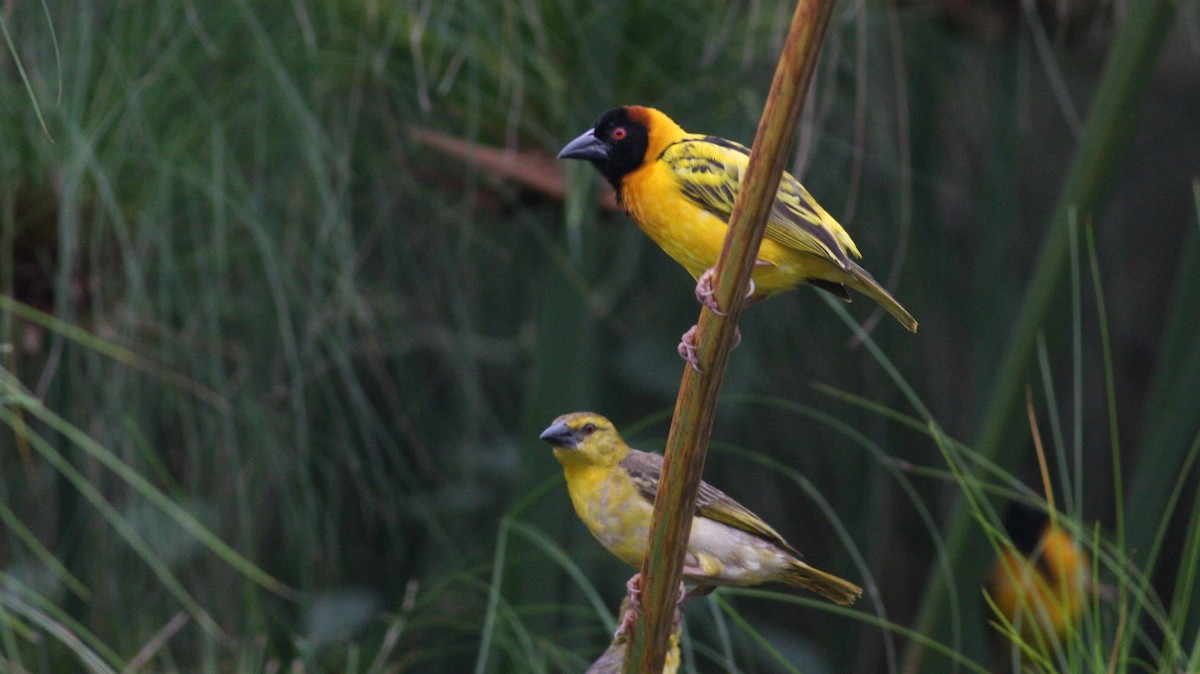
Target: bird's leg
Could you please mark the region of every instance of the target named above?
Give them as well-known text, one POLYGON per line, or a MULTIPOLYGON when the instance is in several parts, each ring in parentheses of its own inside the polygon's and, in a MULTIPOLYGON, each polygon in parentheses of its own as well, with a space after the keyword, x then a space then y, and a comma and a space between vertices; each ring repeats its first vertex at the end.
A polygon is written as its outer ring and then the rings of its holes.
POLYGON ((624 613, 613 636, 614 640, 632 634, 634 629, 639 611, 632 608, 624 613))
MULTIPOLYGON (((688 331, 683 334, 677 350, 681 358, 688 362, 697 373, 703 373, 698 364, 698 359, 697 355, 698 345, 696 334, 697 330, 697 326, 693 325, 688 331)), ((735 348, 741 343, 742 339, 740 329, 735 327, 734 343, 731 348, 735 348)))
MULTIPOLYGON (((706 270, 698 279, 695 290, 696 297, 699 302, 717 314, 723 316, 727 315, 725 311, 721 310, 716 300, 714 284, 715 272, 715 267, 706 270)), ((749 281, 746 296, 747 300, 756 303, 752 301, 756 288, 752 277, 749 281)), ((750 304, 744 304, 743 307, 750 306, 750 304)))
POLYGON ((697 585, 696 587, 682 596, 679 601, 682 602, 706 596, 712 593, 716 588, 716 586, 710 585, 697 585))
POLYGON ((629 578, 626 584, 628 598, 630 602, 630 609, 624 613, 614 635, 614 639, 621 637, 621 636, 631 634, 638 616, 641 612, 640 593, 641 574, 639 571, 629 578))
MULTIPOLYGON (((710 585, 698 584, 693 589, 682 594, 677 602, 681 604, 688 600, 706 596, 711 593, 716 589, 716 585, 710 585)), ((697 567, 692 567, 684 566, 680 573, 684 577, 702 578, 706 575, 704 569, 697 567)))
POLYGON ((641 574, 639 571, 629 578, 626 584, 627 591, 631 606, 634 612, 640 612, 641 608, 640 599, 641 590, 640 586, 641 582, 641 574))
MULTIPOLYGON (((726 312, 720 309, 715 297, 714 279, 715 275, 715 268, 709 268, 698 278, 695 290, 696 298, 701 304, 720 316, 727 316, 726 312)), ((696 326, 692 326, 682 337, 677 349, 679 356, 689 363, 696 372, 703 373, 698 364, 697 351, 696 326)), ((755 297, 756 287, 752 277, 748 282, 748 288, 743 308, 751 306, 764 298, 755 297)), ((733 348, 739 345, 742 339, 739 329, 735 328, 735 332, 733 348)))
MULTIPOLYGON (((631 609, 625 612, 615 633, 614 638, 630 634, 638 618, 641 614, 641 604, 640 600, 641 588, 641 573, 639 572, 630 577, 626 584, 631 609)), ((681 579, 677 604, 681 603, 689 596, 683 581, 681 579)), ((685 567, 685 572, 696 573, 703 573, 698 569, 691 569, 685 567)), ((680 617, 676 608, 675 621, 679 621, 680 617)))
POLYGON ((696 340, 697 325, 694 325, 681 336, 681 340, 677 348, 680 357, 690 364, 693 369, 698 373, 702 373, 698 365, 697 352, 697 338, 696 340))
POLYGON ((697 299, 702 305, 707 307, 715 313, 724 316, 725 314, 719 307, 716 301, 713 283, 715 275, 715 268, 710 267, 698 278, 695 290, 695 294, 697 299))

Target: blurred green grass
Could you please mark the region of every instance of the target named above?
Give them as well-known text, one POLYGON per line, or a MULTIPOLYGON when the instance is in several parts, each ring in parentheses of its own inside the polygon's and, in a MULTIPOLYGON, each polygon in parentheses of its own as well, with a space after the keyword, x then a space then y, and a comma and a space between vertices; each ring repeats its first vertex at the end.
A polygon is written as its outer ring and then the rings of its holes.
MULTIPOLYGON (((603 649, 627 571, 604 554, 573 518, 555 462, 535 436, 558 413, 589 407, 610 416, 639 447, 660 447, 681 368, 672 346, 697 315, 688 278, 622 216, 592 206, 600 186, 588 170, 569 172, 566 202, 435 150, 412 135, 419 128, 492 147, 552 153, 609 106, 630 101, 660 106, 688 128, 750 141, 790 8, 786 3, 620 2, 192 3, 64 3, 6 8, 0 18, 12 41, 0 64, 0 264, 3 432, 0 441, 0 658, 28 671, 121 671, 132 664, 157 671, 580 671, 603 649)), ((868 302, 848 306, 936 422, 932 429, 883 366, 809 289, 762 305, 743 317, 744 343, 733 355, 707 478, 760 513, 820 566, 863 581, 871 596, 851 615, 787 594, 725 591, 686 610, 688 671, 897 671, 940 544, 950 504, 965 492, 996 503, 974 512, 979 536, 1017 484, 1037 485, 1027 432, 1010 449, 1014 470, 995 472, 950 438, 974 438, 1075 142, 1061 87, 1081 111, 1089 109, 1111 20, 1102 14, 1071 25, 1028 14, 973 23, 939 4, 904 9, 868 4, 839 7, 801 134, 796 173, 855 236, 870 268, 923 323, 915 338, 876 317, 868 302), (1034 44, 1046 32, 1050 58, 1034 44)), ((1101 606, 1084 648, 1103 656, 1118 642, 1124 672, 1139 658, 1158 672, 1195 658, 1196 480, 1190 469, 1197 433, 1197 177, 1194 13, 1170 42, 1117 175, 1110 213, 1091 222, 1101 295, 1093 290, 1087 246, 1075 244, 1079 265, 1044 324, 1040 362, 1027 369, 1039 415, 1050 416, 1068 518, 1084 533, 1101 523, 1102 574, 1130 588, 1128 605, 1101 606), (1109 358, 1119 439, 1111 436, 1105 361, 1109 358), (1126 479, 1121 494, 1110 488, 1114 446, 1126 479), (1114 548, 1117 504, 1124 506, 1126 549, 1114 548), (1102 295, 1110 332, 1105 349, 1096 306, 1102 295)), ((953 632, 929 635, 967 662, 992 667, 981 595, 955 595, 953 632)), ((926 666, 944 672, 951 662, 927 642, 926 666)))

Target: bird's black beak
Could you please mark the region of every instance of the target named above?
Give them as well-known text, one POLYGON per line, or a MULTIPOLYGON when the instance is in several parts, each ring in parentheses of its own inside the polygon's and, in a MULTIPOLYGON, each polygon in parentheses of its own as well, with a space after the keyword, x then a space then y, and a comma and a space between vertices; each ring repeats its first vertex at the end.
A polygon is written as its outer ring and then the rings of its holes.
POLYGON ((605 161, 609 158, 607 146, 595 136, 592 129, 589 129, 564 147, 557 156, 560 159, 582 159, 590 161, 605 161))
POLYGON ((573 447, 577 444, 577 439, 574 433, 564 420, 557 420, 547 428, 539 435, 540 439, 558 447, 573 447))

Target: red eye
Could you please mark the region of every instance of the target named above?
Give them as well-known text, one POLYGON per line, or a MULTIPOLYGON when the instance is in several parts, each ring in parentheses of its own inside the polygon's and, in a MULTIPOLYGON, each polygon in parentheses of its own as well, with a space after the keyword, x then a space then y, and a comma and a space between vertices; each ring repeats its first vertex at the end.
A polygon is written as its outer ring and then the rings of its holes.
POLYGON ((622 140, 627 136, 627 132, 626 128, 622 126, 623 127, 617 127, 611 132, 610 137, 614 140, 618 141, 622 140))
POLYGON ((582 430, 585 435, 590 435, 594 433, 597 429, 595 425, 591 423, 583 425, 582 430))

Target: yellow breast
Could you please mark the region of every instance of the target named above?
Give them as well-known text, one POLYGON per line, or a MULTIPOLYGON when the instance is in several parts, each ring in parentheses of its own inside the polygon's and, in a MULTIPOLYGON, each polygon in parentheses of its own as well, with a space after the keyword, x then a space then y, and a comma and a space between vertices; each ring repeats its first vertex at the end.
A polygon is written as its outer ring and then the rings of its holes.
POLYGON ((614 555, 630 565, 640 566, 644 556, 653 506, 639 494, 633 482, 625 472, 616 468, 567 464, 564 468, 569 494, 577 514, 599 542, 614 555))
POLYGON ((693 276, 697 277, 717 261, 728 227, 723 220, 699 207, 680 191, 677 178, 673 171, 663 163, 655 161, 649 163, 624 178, 622 192, 623 206, 627 213, 649 237, 693 276))
MULTIPOLYGON (((648 163, 623 179, 622 204, 625 211, 652 240, 695 278, 717 263, 729 226, 725 220, 699 206, 681 191, 676 173, 660 160, 648 163)), ((810 277, 841 281, 845 274, 827 259, 787 248, 768 238, 764 238, 757 255, 760 264, 752 271, 757 296, 767 296, 794 288, 810 277)))

